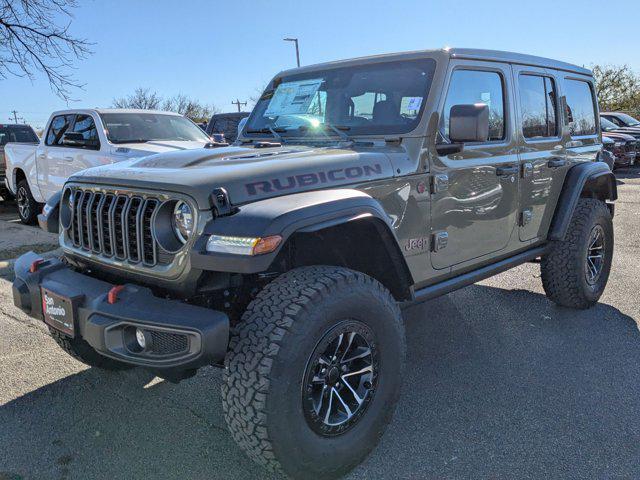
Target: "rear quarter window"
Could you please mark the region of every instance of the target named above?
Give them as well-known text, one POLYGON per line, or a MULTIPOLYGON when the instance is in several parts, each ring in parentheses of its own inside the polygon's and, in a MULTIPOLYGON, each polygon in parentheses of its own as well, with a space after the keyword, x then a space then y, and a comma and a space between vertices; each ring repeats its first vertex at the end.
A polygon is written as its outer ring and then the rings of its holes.
POLYGON ((595 101, 592 88, 588 82, 579 80, 567 79, 565 81, 566 109, 566 118, 569 128, 571 136, 578 136, 593 135, 597 134, 596 119, 595 101))

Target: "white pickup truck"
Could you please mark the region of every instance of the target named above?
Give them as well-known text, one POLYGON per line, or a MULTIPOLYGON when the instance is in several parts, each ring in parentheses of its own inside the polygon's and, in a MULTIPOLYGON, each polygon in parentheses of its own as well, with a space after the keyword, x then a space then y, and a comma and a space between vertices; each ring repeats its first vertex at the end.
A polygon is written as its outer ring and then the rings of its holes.
POLYGON ((38 211, 38 204, 46 202, 52 195, 61 190, 68 177, 81 170, 92 167, 168 151, 201 148, 210 143, 212 139, 191 121, 178 114, 160 111, 124 109, 74 109, 54 112, 49 119, 39 144, 25 143, 7 143, 4 147, 6 166, 6 185, 15 196, 21 221, 27 224, 35 222, 38 211))

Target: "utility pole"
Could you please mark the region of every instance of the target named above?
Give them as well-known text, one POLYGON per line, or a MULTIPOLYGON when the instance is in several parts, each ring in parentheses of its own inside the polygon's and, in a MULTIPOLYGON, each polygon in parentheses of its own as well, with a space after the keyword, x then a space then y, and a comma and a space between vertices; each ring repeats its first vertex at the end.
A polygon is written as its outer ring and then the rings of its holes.
POLYGON ((231 103, 237 106, 238 110, 238 112, 241 112, 241 106, 246 106, 247 104, 247 102, 240 102, 239 99, 236 99, 236 101, 231 103))
POLYGON ((300 63, 299 46, 298 38, 285 38, 282 40, 286 41, 293 42, 295 43, 296 57, 297 62, 297 66, 300 67, 300 63))
MULTIPOLYGON (((18 113, 16 110, 12 110, 11 112, 13 116, 14 123, 16 124, 20 123, 18 121, 19 119, 25 122, 25 119, 22 117, 18 117, 17 114, 18 113)), ((9 117, 9 120, 11 120, 11 117, 9 117)))

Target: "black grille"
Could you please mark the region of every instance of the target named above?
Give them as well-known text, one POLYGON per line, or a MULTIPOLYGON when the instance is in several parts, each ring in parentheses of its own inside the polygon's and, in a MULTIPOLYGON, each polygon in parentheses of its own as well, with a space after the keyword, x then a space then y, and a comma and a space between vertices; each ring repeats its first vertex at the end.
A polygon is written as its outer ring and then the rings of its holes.
POLYGON ((186 335, 177 334, 158 331, 153 330, 149 330, 152 338, 152 344, 150 350, 151 353, 158 355, 166 355, 184 353, 188 348, 188 339, 186 335))
POLYGON ((73 187, 72 205, 73 217, 68 235, 74 246, 105 257, 153 266, 159 263, 169 263, 171 258, 163 258, 159 260, 159 247, 153 237, 151 225, 154 212, 160 207, 160 201, 155 198, 143 198, 134 194, 128 195, 94 191, 73 187))

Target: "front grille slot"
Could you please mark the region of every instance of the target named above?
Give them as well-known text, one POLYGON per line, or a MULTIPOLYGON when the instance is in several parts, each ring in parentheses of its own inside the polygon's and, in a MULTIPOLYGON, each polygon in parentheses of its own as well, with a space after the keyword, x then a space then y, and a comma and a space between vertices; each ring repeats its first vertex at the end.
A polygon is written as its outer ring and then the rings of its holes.
POLYGON ((155 213, 161 204, 160 200, 151 197, 145 198, 135 195, 128 195, 73 187, 73 193, 71 197, 71 206, 73 216, 68 233, 68 237, 74 247, 103 256, 135 264, 141 263, 147 266, 154 266, 159 263, 160 249, 152 234, 152 222, 155 213))
POLYGON ((171 355, 186 352, 189 346, 188 339, 186 335, 149 330, 152 338, 150 352, 157 355, 171 355))

